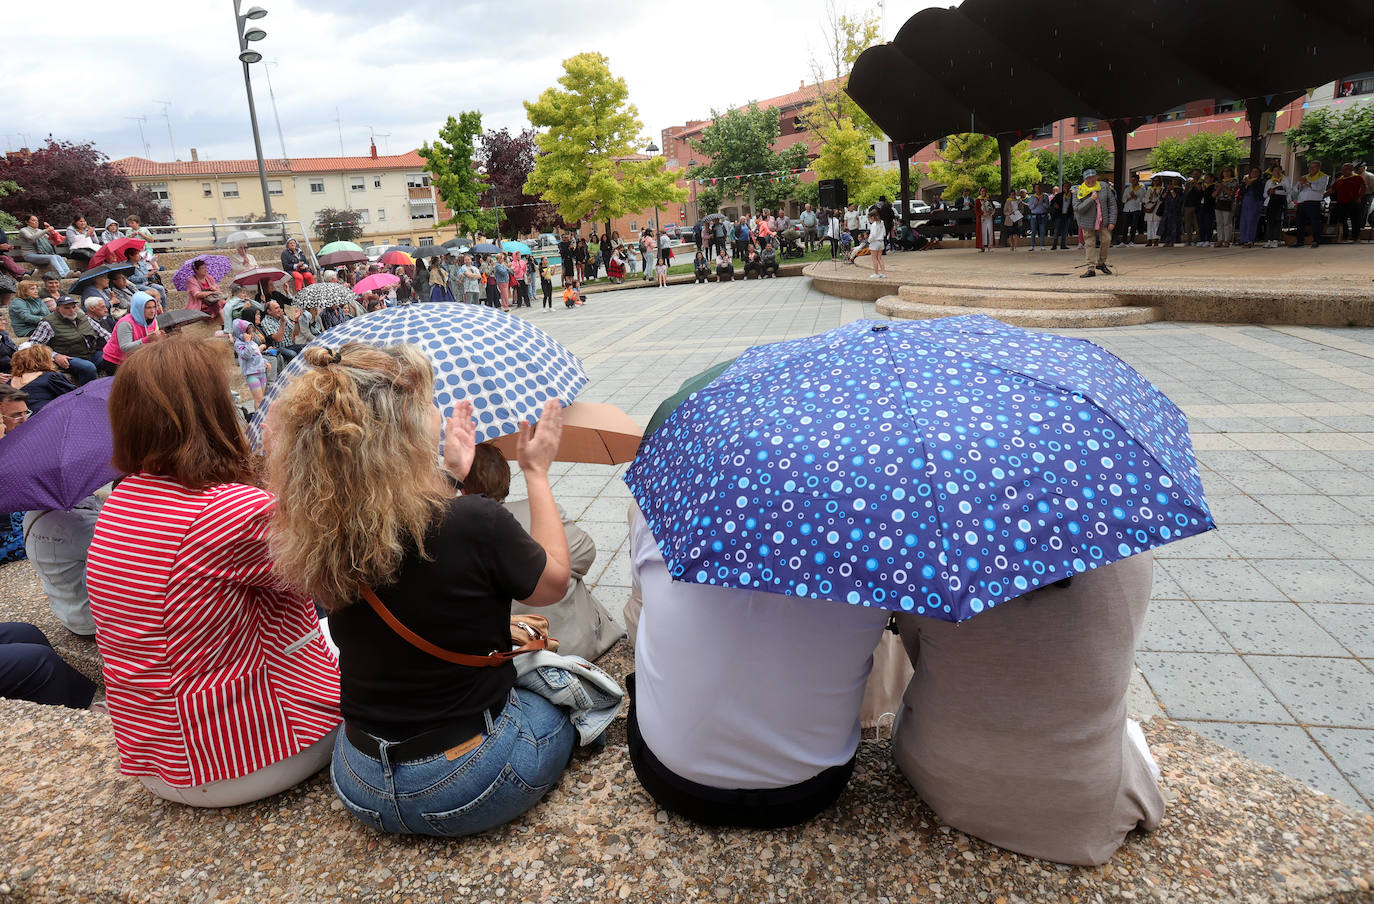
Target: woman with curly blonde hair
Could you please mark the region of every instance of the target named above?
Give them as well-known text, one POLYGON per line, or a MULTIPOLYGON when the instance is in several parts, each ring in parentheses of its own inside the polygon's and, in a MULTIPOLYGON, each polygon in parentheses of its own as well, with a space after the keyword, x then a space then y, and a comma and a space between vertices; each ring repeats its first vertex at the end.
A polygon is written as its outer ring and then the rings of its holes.
POLYGON ((279 573, 330 611, 329 629, 339 648, 344 729, 337 739, 331 773, 335 791, 354 816, 374 828, 397 833, 463 836, 501 825, 531 808, 559 777, 571 753, 575 731, 563 710, 515 686, 515 669, 508 661, 492 667, 458 664, 440 653, 481 657, 510 647, 509 622, 512 600, 539 607, 562 599, 570 581, 569 549, 547 476, 561 435, 561 409, 556 399, 547 403, 537 431, 525 425, 517 451, 531 500, 531 526, 528 534, 500 504, 479 495, 456 495, 473 461, 476 429, 470 402, 458 402, 446 425, 434 401, 431 362, 415 346, 374 347, 351 343, 336 351, 314 346, 302 353, 309 367, 289 384, 270 410, 267 427, 268 483, 278 495, 271 548, 279 573))

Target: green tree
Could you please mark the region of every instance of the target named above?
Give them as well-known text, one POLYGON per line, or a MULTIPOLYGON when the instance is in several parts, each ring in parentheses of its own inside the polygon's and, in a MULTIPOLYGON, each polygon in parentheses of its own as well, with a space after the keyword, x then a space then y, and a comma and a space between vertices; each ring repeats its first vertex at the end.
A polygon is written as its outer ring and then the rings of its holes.
POLYGON ((868 139, 881 137, 881 131, 846 93, 847 79, 859 54, 881 40, 881 18, 871 13, 861 17, 852 17, 837 10, 833 2, 827 3, 827 13, 823 32, 824 40, 823 57, 812 56, 810 67, 816 91, 814 100, 804 108, 801 117, 808 127, 825 143, 831 134, 829 130, 851 125, 868 139))
POLYGON ((868 178, 869 154, 871 148, 870 139, 849 121, 837 126, 827 126, 825 130, 827 138, 816 157, 810 164, 818 179, 843 179, 851 197, 862 191, 868 178))
POLYGON ((1305 115, 1299 125, 1287 131, 1285 139, 1289 145, 1304 155, 1332 163, 1354 162, 1374 156, 1374 104, 1354 104, 1343 111, 1336 113, 1329 107, 1320 108, 1305 115))
MULTIPOLYGON (((862 187, 858 192, 852 190, 848 193, 850 200, 857 204, 860 210, 867 209, 884 196, 894 203, 900 198, 900 170, 896 167, 869 166, 866 171, 862 187)), ((919 187, 925 174, 921 166, 913 164, 910 168, 909 177, 910 188, 913 199, 917 198, 919 187)))
POLYGON ((450 115, 433 144, 426 142, 418 152, 426 161, 425 165, 437 192, 455 215, 437 225, 456 225, 464 232, 492 232, 497 218, 491 211, 479 211, 481 197, 487 189, 488 182, 484 175, 478 172, 474 162, 477 158, 477 142, 482 133, 480 111, 464 111, 456 118, 450 115))
MULTIPOLYGON (((996 139, 991 136, 975 133, 962 133, 947 137, 946 147, 938 153, 938 159, 931 162, 929 174, 932 181, 944 184, 943 195, 952 198, 964 191, 975 192, 979 188, 987 188, 992 195, 1000 194, 1001 187, 1000 159, 996 139)), ((1032 188, 1041 175, 1029 151, 1029 141, 1024 140, 1011 147, 1011 189, 1032 188)))
MULTIPOLYGON (((1098 143, 1092 143, 1087 146, 1065 154, 1063 163, 1064 181, 1073 184, 1081 183, 1083 170, 1091 168, 1101 173, 1109 173, 1112 167, 1113 155, 1108 148, 1098 143)), ((1058 179, 1059 165, 1057 149, 1040 148, 1031 152, 1031 157, 1035 161, 1041 180, 1047 183, 1054 183, 1058 179)))
POLYGON ((322 245, 337 241, 347 241, 354 242, 362 235, 361 212, 354 209, 345 209, 325 208, 318 211, 316 216, 315 231, 322 245))
MULTIPOLYGON (((0 210, 0 226, 7 231, 17 230, 21 225, 16 218, 4 210, 0 210)), ((18 184, 13 181, 7 180, 0 180, 0 198, 2 198, 20 191, 18 184)))
POLYGON ((565 60, 558 87, 547 88, 537 100, 524 105, 531 124, 542 131, 537 138, 540 153, 525 185, 525 193, 555 204, 562 219, 573 224, 589 219, 607 220, 653 207, 684 201, 687 193, 674 185, 674 175, 666 170, 664 156, 634 160, 643 128, 635 106, 627 103, 628 92, 624 79, 613 77, 606 57, 598 53, 583 53, 565 60))
POLYGON ((800 180, 790 175, 778 175, 791 170, 805 169, 807 164, 807 145, 799 141, 779 153, 772 148, 780 133, 780 112, 774 107, 761 108, 751 103, 748 107, 720 113, 712 110, 712 121, 692 143, 693 149, 708 157, 710 162, 690 168, 689 177, 702 181, 696 198, 701 210, 717 210, 723 198, 746 198, 759 207, 776 208, 795 194, 800 180))
POLYGON ((1148 154, 1147 163, 1152 170, 1174 170, 1188 175, 1195 167, 1206 173, 1219 173, 1224 166, 1236 166, 1249 152, 1247 143, 1236 137, 1233 132, 1228 131, 1221 134, 1198 132, 1181 139, 1167 138, 1148 154))

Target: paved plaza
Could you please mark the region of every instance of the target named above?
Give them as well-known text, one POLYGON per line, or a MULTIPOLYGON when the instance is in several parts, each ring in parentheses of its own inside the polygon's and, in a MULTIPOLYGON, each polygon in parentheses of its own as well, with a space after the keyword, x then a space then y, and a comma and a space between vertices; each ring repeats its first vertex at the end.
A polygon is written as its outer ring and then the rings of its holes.
MULTIPOLYGON (((1171 718, 1360 809, 1374 812, 1374 329, 1196 325, 1178 322, 1072 333, 1101 344, 1137 368, 1181 406, 1189 418, 1207 495, 1220 530, 1162 548, 1158 555, 1153 599, 1137 662, 1143 676, 1130 705, 1139 714, 1156 706, 1171 718)), ((753 345, 820 332, 875 313, 871 304, 833 298, 814 291, 806 278, 719 285, 675 286, 594 295, 584 308, 522 311, 581 356, 592 379, 580 398, 618 405, 642 424, 684 379, 753 345)), ((617 618, 630 592, 625 513, 630 497, 617 467, 556 465, 555 498, 597 542, 599 555, 588 581, 617 618)), ((511 496, 524 495, 518 478, 511 496)))

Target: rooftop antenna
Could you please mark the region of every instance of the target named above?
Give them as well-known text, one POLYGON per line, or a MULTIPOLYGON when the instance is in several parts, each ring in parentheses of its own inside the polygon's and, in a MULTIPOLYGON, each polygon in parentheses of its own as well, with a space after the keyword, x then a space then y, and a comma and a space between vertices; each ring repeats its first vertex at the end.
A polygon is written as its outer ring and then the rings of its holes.
POLYGON ((273 90, 270 75, 271 67, 280 66, 277 60, 267 61, 264 67, 264 71, 269 89, 269 96, 272 106, 277 129, 279 134, 279 139, 283 161, 287 159, 287 154, 284 137, 273 90))
POLYGON ((170 116, 168 110, 172 103, 171 101, 161 100, 154 100, 154 102, 163 105, 162 114, 166 122, 169 138, 169 143, 171 147, 172 159, 175 160, 179 159, 175 147, 175 143, 170 122, 170 116))
POLYGON ((341 117, 339 112, 339 108, 336 104, 336 125, 338 129, 338 133, 340 145, 341 156, 347 156, 345 151, 341 125, 341 117))
POLYGON ((384 139, 385 154, 389 157, 389 138, 392 133, 376 133, 374 127, 370 125, 368 126, 373 145, 375 145, 375 138, 380 137, 384 139))
POLYGON ((146 139, 144 132, 144 124, 147 120, 146 114, 137 116, 127 116, 122 118, 138 122, 138 126, 145 157, 150 157, 151 153, 150 146, 146 139))

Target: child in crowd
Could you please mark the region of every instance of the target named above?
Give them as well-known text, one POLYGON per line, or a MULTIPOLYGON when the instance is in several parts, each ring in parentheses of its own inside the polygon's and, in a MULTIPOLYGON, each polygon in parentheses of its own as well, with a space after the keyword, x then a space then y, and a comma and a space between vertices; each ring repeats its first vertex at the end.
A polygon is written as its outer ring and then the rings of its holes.
POLYGON ((543 300, 542 307, 552 309, 552 276, 547 257, 540 260, 538 273, 539 277, 543 300))
POLYGON ((655 269, 658 287, 666 287, 667 272, 668 268, 666 260, 660 257, 655 269))
POLYGON ((582 304, 578 291, 576 281, 570 283, 564 288, 563 299, 566 308, 572 308, 582 304))
MULTIPOLYGON (((243 376, 253 398, 255 409, 262 404, 266 379, 266 365, 262 352, 267 349, 264 339, 257 331, 252 321, 236 318, 233 322, 233 336, 236 356, 243 376)), ((258 310, 250 305, 243 313, 253 316, 258 310)))

